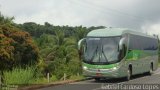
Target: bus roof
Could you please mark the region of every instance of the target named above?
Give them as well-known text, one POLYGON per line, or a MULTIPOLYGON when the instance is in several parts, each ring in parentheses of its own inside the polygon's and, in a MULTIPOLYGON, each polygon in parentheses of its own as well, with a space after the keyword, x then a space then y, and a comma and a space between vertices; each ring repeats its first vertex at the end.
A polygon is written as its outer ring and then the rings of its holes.
POLYGON ((127 33, 130 34, 132 34, 142 36, 148 37, 155 38, 155 37, 145 34, 141 32, 139 32, 125 28, 103 28, 105 29, 100 29, 94 30, 88 33, 87 36, 88 37, 109 37, 116 36, 120 36, 127 33))

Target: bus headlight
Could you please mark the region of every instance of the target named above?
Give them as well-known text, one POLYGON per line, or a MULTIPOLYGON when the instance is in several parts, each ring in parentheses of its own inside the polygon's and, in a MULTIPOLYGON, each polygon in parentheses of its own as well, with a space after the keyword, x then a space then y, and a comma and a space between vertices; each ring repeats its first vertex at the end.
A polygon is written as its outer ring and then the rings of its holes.
POLYGON ((116 70, 117 68, 118 67, 113 67, 112 70, 116 70))
POLYGON ((83 70, 87 70, 88 68, 85 66, 83 66, 83 70))

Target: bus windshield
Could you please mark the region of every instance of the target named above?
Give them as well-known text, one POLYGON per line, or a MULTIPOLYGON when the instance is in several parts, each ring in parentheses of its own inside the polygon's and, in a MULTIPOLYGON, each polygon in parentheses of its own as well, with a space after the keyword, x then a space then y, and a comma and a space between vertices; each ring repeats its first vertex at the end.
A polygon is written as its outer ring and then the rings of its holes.
POLYGON ((105 37, 101 38, 90 38, 92 37, 88 38, 90 37, 86 38, 86 42, 84 56, 84 62, 92 64, 109 64, 114 63, 119 61, 118 58, 119 53, 118 48, 119 43, 120 39, 120 37, 109 37, 103 38, 105 37))

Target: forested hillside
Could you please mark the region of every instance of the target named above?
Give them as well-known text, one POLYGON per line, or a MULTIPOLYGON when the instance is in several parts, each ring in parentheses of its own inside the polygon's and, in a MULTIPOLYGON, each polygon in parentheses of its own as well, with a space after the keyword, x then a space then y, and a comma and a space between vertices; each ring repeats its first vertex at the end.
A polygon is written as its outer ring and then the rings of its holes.
POLYGON ((73 27, 69 26, 55 26, 47 22, 44 23, 44 25, 37 24, 33 22, 27 22, 23 24, 17 24, 13 22, 14 18, 6 17, 1 14, 0 15, 0 71, 1 71, 0 75, 2 78, 2 82, 5 84, 28 84, 43 83, 47 81, 46 74, 50 72, 51 81, 60 80, 63 78, 65 72, 67 80, 68 79, 73 78, 78 75, 81 75, 81 61, 79 58, 77 47, 77 44, 79 40, 86 36, 89 31, 96 29, 104 28, 104 26, 94 27, 89 27, 89 28, 81 26, 77 26, 73 27), (19 77, 24 77, 20 80, 19 77))

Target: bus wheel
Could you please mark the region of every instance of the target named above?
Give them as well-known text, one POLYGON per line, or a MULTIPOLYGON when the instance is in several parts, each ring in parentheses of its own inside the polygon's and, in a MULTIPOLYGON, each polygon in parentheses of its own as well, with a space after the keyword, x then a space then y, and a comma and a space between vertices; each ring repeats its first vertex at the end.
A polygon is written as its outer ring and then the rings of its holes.
POLYGON ((95 81, 100 81, 100 78, 95 78, 95 81))
POLYGON ((153 64, 151 62, 149 74, 150 75, 154 74, 153 73, 153 64))
POLYGON ((127 80, 128 82, 131 78, 131 71, 130 67, 127 71, 127 80))

